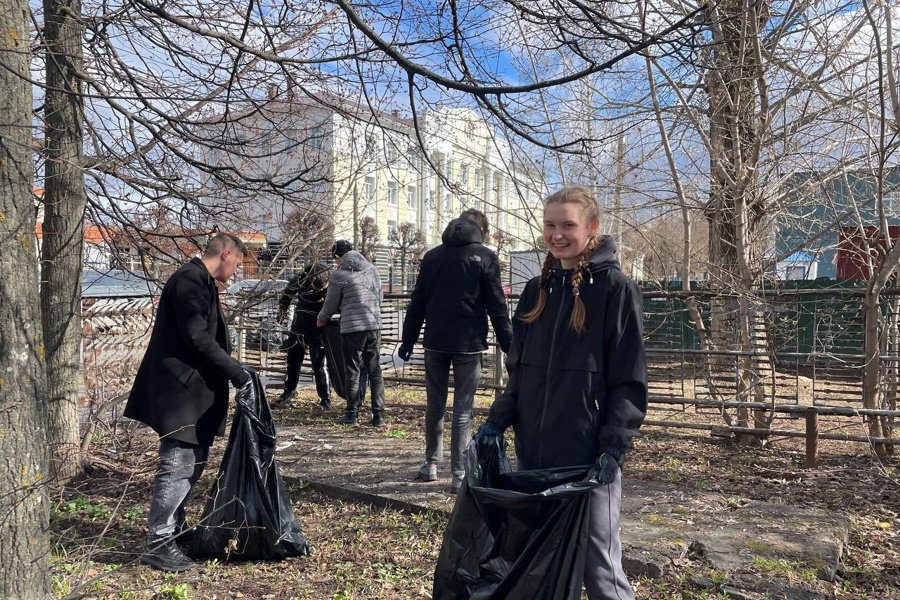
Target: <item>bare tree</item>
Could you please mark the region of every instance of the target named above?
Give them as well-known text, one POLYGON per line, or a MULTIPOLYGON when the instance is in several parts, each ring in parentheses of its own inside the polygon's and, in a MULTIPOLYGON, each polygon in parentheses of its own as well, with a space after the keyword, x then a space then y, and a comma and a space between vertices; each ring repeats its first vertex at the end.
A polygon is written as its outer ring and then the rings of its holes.
POLYGON ((359 220, 358 227, 359 238, 355 242, 356 250, 369 260, 374 262, 375 258, 375 252, 378 246, 380 239, 380 231, 374 218, 367 216, 359 220))
POLYGON ((327 260, 330 256, 330 251, 334 238, 334 222, 329 216, 318 212, 305 212, 298 210, 288 216, 283 227, 283 237, 276 253, 269 258, 272 263, 282 263, 286 265, 293 265, 295 271, 303 266, 314 261, 327 260))
MULTIPOLYGON (((77 473, 79 451, 79 373, 81 312, 80 281, 83 259, 85 217, 111 231, 110 245, 138 256, 145 275, 154 278, 164 277, 175 265, 198 250, 215 224, 253 231, 253 223, 237 223, 227 216, 231 210, 206 201, 225 189, 252 198, 263 192, 279 197, 285 205, 300 204, 306 189, 324 177, 312 164, 277 178, 246 172, 218 160, 236 147, 246 163, 273 153, 236 145, 224 130, 210 136, 210 121, 232 123, 248 119, 263 98, 237 84, 235 76, 259 77, 279 60, 257 57, 242 62, 239 39, 230 37, 214 47, 215 35, 209 35, 207 51, 224 53, 224 62, 208 61, 209 54, 188 41, 192 26, 175 15, 162 14, 150 5, 112 14, 96 13, 82 18, 82 2, 46 0, 38 33, 43 51, 43 101, 37 116, 43 119, 45 137, 34 145, 41 153, 44 214, 42 253, 41 312, 49 367, 50 398, 48 442, 54 450, 54 471, 64 480, 77 473), (172 65, 163 75, 155 68, 157 58, 172 65), (88 62, 82 57, 84 47, 91 53, 88 62), (84 156, 86 130, 89 154, 84 156), (127 33, 118 37, 111 32, 119 30, 127 33)), ((291 32, 283 20, 272 27, 283 41, 273 49, 283 52, 303 43, 329 16, 314 12, 307 25, 291 32)), ((304 129, 294 134, 294 143, 303 143, 309 135, 304 129)), ((202 12, 195 23, 215 17, 202 12)), ((113 257, 119 265, 134 263, 113 257)), ((269 129, 278 129, 270 117, 269 129)))
POLYGON ((0 0, 0 18, 4 24, 4 42, 0 48, 0 180, 0 234, 7 242, 0 256, 0 414, 0 459, 4 465, 0 479, 0 547, 3 558, 0 569, 0 595, 11 600, 28 600, 50 597, 51 588, 48 561, 50 547, 47 531, 49 504, 45 486, 49 478, 49 450, 42 435, 48 425, 47 410, 46 365, 39 322, 40 314, 35 298, 38 287, 38 263, 36 252, 30 118, 32 97, 29 79, 30 49, 27 23, 28 3, 16 0, 0 0))
MULTIPOLYGON (((864 5, 866 21, 871 30, 875 52, 875 71, 874 103, 878 111, 871 130, 873 148, 871 160, 876 187, 875 191, 876 215, 874 235, 863 234, 866 264, 868 275, 863 302, 865 334, 863 380, 863 406, 868 409, 896 409, 896 385, 897 365, 892 365, 886 370, 889 377, 883 378, 883 356, 898 348, 897 335, 898 302, 894 300, 892 313, 893 327, 888 326, 882 312, 882 292, 900 268, 900 237, 895 234, 889 220, 898 214, 891 215, 887 202, 888 189, 892 187, 897 193, 897 182, 895 176, 891 187, 891 162, 896 166, 896 155, 900 145, 900 91, 897 87, 892 5, 870 5, 867 1, 864 5), (883 407, 882 396, 886 401, 883 407)), ((879 439, 890 432, 890 424, 885 417, 870 414, 866 417, 869 435, 879 439)), ((874 448, 880 457, 894 451, 894 447, 875 441, 874 448)))
POLYGON ((406 291, 409 286, 408 270, 410 259, 417 262, 426 249, 426 239, 424 233, 412 224, 407 222, 403 222, 398 225, 397 229, 391 232, 388 237, 388 241, 399 251, 401 268, 401 292, 406 291))
POLYGON ((80 278, 83 261, 83 229, 86 201, 82 170, 84 125, 81 74, 83 70, 81 11, 81 0, 45 0, 43 38, 45 48, 46 86, 43 112, 45 127, 44 154, 44 217, 41 265, 41 312, 48 368, 50 426, 48 430, 49 444, 53 451, 52 471, 65 481, 77 474, 80 443, 78 408, 79 391, 78 377, 81 343, 81 299, 80 278))

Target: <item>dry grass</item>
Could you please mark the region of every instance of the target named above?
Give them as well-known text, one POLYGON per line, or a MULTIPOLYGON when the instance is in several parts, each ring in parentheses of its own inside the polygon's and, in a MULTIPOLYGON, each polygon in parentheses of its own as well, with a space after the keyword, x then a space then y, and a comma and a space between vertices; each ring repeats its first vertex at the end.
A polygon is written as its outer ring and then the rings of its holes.
MULTIPOLYGON (((147 505, 155 460, 155 440, 141 431, 121 432, 99 436, 93 448, 97 469, 91 476, 58 493, 50 526, 54 538, 53 575, 56 598, 149 599, 206 600, 232 598, 343 600, 430 598, 431 579, 447 516, 440 514, 413 515, 335 500, 299 486, 290 490, 296 514, 314 548, 314 556, 277 562, 230 563, 208 562, 183 575, 166 575, 134 562, 143 545, 147 505)), ((673 481, 714 493, 735 502, 752 499, 823 508, 848 513, 854 526, 843 569, 834 583, 815 580, 786 564, 754 564, 755 574, 771 579, 782 578, 815 594, 807 597, 839 600, 900 599, 900 541, 898 460, 877 461, 861 443, 822 442, 822 464, 814 470, 803 469, 803 441, 789 438, 769 439, 765 447, 743 447, 701 432, 675 431, 648 426, 629 458, 626 476, 638 479, 673 481)), ((711 572, 688 554, 663 579, 635 581, 639 600, 724 599, 723 583, 743 574, 711 572), (711 589, 701 589, 704 581, 712 582, 711 589)), ((305 392, 300 407, 280 417, 300 425, 324 418, 314 410, 315 397, 305 392)), ((388 404, 423 405, 421 391, 390 389, 388 404)), ((720 420, 720 415, 678 408, 659 417, 720 420)), ((391 423, 399 430, 416 431, 418 421, 410 416, 410 422, 391 423)), ((490 406, 491 394, 478 397, 479 407, 490 406)), ((211 465, 201 486, 208 483, 217 466, 211 465)), ((213 450, 213 458, 221 456, 221 445, 213 450)), ((203 502, 192 502, 194 512, 203 502)))

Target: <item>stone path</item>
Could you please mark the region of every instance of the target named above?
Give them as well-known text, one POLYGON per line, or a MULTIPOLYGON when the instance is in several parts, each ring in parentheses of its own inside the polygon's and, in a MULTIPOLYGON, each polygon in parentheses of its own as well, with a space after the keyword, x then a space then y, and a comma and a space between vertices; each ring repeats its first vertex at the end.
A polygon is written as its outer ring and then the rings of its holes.
MULTIPOLYGON (((814 600, 820 595, 803 589, 780 586, 764 578, 741 575, 756 564, 778 561, 803 578, 833 579, 849 534, 850 522, 845 516, 822 511, 721 496, 670 483, 628 480, 626 473, 623 495, 622 535, 626 570, 632 575, 644 575, 654 578, 685 559, 700 560, 726 577, 734 575, 731 596, 738 599, 773 598, 814 600)), ((456 498, 449 494, 449 474, 443 472, 436 483, 415 482, 412 477, 422 458, 423 439, 413 428, 414 417, 401 422, 407 426, 382 429, 365 426, 351 428, 332 425, 324 418, 313 423, 279 426, 277 457, 285 480, 299 480, 330 496, 413 512, 429 510, 451 512, 456 498)), ((691 585, 703 587, 702 577, 691 585)))

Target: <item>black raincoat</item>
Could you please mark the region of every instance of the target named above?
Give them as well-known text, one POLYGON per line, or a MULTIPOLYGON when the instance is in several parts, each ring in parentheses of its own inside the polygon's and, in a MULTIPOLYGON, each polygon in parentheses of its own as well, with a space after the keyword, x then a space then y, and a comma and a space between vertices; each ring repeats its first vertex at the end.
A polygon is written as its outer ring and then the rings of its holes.
POLYGON ((529 470, 593 464, 601 453, 609 453, 622 462, 645 416, 647 405, 647 378, 642 326, 642 297, 637 285, 620 271, 614 239, 604 236, 593 253, 580 288, 580 296, 586 307, 585 331, 579 334, 570 329, 569 320, 574 302, 571 270, 563 270, 557 260, 544 285, 548 301, 539 319, 527 325, 521 318, 536 305, 541 285, 539 277, 527 283, 513 319, 513 344, 506 363, 511 377, 504 392, 491 407, 489 421, 502 429, 513 426, 519 470, 529 470))

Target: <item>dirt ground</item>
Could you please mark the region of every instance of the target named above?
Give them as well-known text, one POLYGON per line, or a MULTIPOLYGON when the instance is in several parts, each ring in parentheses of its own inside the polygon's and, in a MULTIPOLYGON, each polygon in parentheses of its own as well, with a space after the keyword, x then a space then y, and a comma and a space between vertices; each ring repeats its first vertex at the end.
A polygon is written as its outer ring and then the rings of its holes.
MULTIPOLYGON (((100 427, 90 451, 94 472, 55 494, 52 516, 54 598, 72 598, 212 600, 237 598, 338 600, 430 598, 432 576, 451 499, 443 489, 449 479, 428 489, 436 510, 425 513, 383 508, 326 495, 291 478, 289 489, 295 512, 314 551, 312 556, 273 562, 203 562, 196 569, 179 575, 164 574, 136 562, 146 534, 145 521, 155 462, 156 439, 141 427, 100 427)), ((823 581, 784 559, 755 563, 745 572, 718 573, 688 548, 662 578, 633 580, 639 600, 761 598, 768 596, 733 589, 729 583, 749 574, 788 582, 807 599, 900 599, 900 477, 897 456, 879 462, 863 444, 822 441, 820 466, 804 470, 802 439, 772 439, 763 447, 739 447, 733 440, 711 437, 707 432, 646 427, 627 463, 626 478, 651 482, 675 482, 716 494, 736 504, 757 500, 836 511, 852 520, 851 538, 834 582, 823 581)), ((348 433, 348 439, 382 436, 402 442, 403 456, 372 456, 373 463, 394 465, 398 482, 405 482, 416 466, 407 449, 422 444, 422 394, 389 390, 389 427, 380 430, 364 425, 348 433)), ((335 427, 329 423, 339 412, 324 413, 315 406, 315 398, 306 391, 292 407, 275 412, 280 431, 295 433, 279 437, 279 456, 284 458, 283 473, 290 473, 304 458, 290 453, 291 437, 335 427)), ((212 461, 198 489, 206 489, 215 474, 225 441, 213 448, 212 461)), ((679 419, 677 409, 650 415, 655 420, 679 419)), ((194 519, 204 503, 197 497, 190 506, 194 519)), ((487 407, 487 396, 478 403, 487 407)), ((340 453, 333 458, 340 465, 340 453)))

